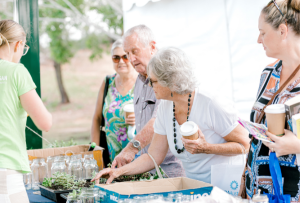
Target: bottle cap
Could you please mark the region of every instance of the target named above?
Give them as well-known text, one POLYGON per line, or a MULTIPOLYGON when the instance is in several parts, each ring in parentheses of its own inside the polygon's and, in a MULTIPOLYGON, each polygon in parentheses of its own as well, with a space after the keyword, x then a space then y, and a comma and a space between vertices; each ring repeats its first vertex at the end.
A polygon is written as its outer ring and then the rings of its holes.
POLYGON ((92 142, 91 145, 92 148, 95 148, 96 147, 96 143, 94 142, 92 142))

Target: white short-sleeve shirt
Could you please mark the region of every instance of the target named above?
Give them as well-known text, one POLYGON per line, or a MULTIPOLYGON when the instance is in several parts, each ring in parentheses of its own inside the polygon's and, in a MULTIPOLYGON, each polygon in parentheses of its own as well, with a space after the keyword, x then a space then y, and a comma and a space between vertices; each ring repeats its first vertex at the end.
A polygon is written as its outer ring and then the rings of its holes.
MULTIPOLYGON (((203 133, 207 142, 213 144, 217 144, 226 143, 224 137, 230 133, 238 124, 237 117, 237 113, 232 103, 225 99, 217 96, 212 96, 207 93, 203 92, 196 88, 193 105, 190 114, 189 120, 195 122, 199 127, 203 133)), ((154 126, 154 132, 158 134, 167 136, 169 147, 173 154, 182 161, 187 177, 210 183, 211 181, 211 165, 227 163, 228 164, 232 164, 232 159, 237 156, 226 156, 211 154, 191 154, 185 150, 185 151, 179 155, 175 149, 173 123, 173 101, 161 100, 154 126)), ((179 124, 175 121, 176 125, 177 143, 178 148, 182 149, 183 145, 181 139, 182 137, 179 130, 180 128, 179 124)))

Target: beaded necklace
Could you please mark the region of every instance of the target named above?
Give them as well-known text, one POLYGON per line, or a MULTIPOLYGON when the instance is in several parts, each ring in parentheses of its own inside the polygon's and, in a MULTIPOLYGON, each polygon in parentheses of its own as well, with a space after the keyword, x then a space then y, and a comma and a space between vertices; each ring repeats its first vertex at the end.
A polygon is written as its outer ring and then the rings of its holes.
MULTIPOLYGON (((184 152, 185 148, 184 147, 181 149, 179 149, 177 145, 177 141, 176 136, 177 136, 176 131, 176 125, 175 120, 176 122, 175 113, 175 104, 173 101, 173 119, 174 135, 174 139, 175 149, 177 152, 179 154, 183 152, 184 152)), ((189 94, 188 103, 187 122, 189 119, 190 103, 191 99, 191 94, 189 94)))

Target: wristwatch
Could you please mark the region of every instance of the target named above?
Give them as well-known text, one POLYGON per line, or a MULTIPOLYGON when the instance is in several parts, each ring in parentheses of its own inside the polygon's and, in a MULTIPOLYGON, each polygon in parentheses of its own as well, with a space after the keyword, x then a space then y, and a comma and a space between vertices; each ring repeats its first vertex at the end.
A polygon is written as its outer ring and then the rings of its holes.
POLYGON ((140 142, 137 140, 132 139, 130 142, 134 145, 132 146, 138 149, 138 151, 142 151, 141 150, 140 142))

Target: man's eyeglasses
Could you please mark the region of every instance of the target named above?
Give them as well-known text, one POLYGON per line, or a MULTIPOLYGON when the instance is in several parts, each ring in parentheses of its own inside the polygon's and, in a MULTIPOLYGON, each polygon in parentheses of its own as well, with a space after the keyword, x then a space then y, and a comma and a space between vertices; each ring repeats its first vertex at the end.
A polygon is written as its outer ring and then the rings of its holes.
POLYGON ((152 81, 151 78, 148 78, 150 86, 153 88, 153 83, 157 82, 159 81, 152 81))
POLYGON ((128 57, 127 59, 127 55, 120 56, 118 55, 113 55, 112 57, 112 61, 115 63, 119 63, 121 58, 122 58, 125 63, 129 62, 128 57))
POLYGON ((270 6, 273 2, 274 4, 278 10, 281 14, 283 16, 285 15, 283 14, 275 0, 273 0, 267 5, 270 6))
POLYGON ((23 51, 23 56, 26 55, 30 47, 29 46, 25 44, 23 51))

